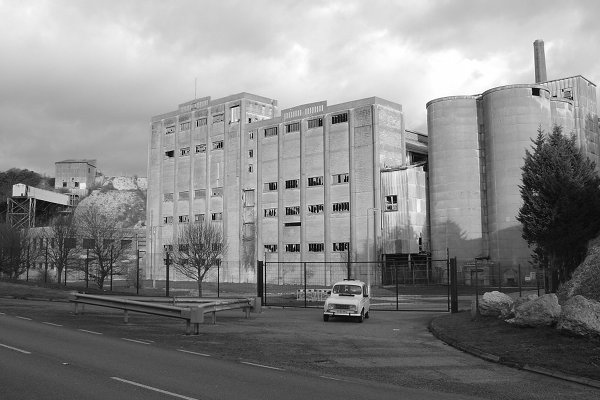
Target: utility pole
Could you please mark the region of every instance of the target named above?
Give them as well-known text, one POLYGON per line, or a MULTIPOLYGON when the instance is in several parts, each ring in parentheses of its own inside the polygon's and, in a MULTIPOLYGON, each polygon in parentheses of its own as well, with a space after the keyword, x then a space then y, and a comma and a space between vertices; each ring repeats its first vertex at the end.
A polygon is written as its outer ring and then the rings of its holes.
POLYGON ((170 262, 169 253, 167 250, 165 262, 166 266, 166 297, 169 297, 169 283, 170 279, 169 274, 169 270, 170 262))

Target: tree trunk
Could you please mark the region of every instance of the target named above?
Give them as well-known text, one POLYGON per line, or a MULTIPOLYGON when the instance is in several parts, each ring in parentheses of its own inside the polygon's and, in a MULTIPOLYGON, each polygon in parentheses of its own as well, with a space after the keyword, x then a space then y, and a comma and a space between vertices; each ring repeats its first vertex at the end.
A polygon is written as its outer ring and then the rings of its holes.
POLYGON ((198 296, 200 299, 203 295, 202 290, 202 280, 199 279, 198 282, 198 296))

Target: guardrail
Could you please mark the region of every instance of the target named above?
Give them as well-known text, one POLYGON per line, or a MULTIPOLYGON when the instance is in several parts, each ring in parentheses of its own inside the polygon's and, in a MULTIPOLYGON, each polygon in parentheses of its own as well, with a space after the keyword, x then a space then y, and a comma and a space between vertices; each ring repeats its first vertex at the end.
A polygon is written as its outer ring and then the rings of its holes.
POLYGON ((84 312, 84 305, 90 305, 124 310, 124 322, 128 323, 129 315, 129 311, 182 319, 186 320, 186 334, 190 334, 193 325, 194 334, 199 334, 199 324, 204 323, 204 314, 208 313, 212 313, 212 322, 216 324, 216 312, 225 310, 238 309, 242 309, 245 313, 245 317, 248 318, 250 311, 260 312, 260 299, 255 299, 251 298, 245 299, 219 300, 209 300, 195 299, 203 304, 186 307, 179 307, 171 305, 152 303, 109 296, 102 296, 79 293, 73 293, 70 301, 74 303, 76 315, 84 312))

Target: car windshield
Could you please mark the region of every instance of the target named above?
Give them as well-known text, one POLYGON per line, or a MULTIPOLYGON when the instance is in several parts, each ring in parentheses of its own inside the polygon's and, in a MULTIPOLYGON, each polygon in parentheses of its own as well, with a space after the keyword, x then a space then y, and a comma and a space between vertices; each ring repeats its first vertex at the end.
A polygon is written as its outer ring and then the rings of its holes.
POLYGON ((333 292, 334 294, 347 295, 358 295, 362 294, 362 290, 361 286, 357 285, 352 285, 340 284, 338 285, 334 285, 333 292))

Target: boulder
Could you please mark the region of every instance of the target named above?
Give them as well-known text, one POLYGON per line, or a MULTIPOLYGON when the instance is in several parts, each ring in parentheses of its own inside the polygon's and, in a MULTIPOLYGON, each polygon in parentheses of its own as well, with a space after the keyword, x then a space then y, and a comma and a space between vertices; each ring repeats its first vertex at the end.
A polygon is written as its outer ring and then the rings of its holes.
POLYGON ((568 300, 562 307, 561 313, 557 323, 557 329, 564 333, 577 336, 589 336, 600 337, 600 302, 588 299, 580 295, 576 295, 568 300))
POLYGON ((559 288, 558 295, 560 303, 563 304, 570 298, 579 295, 591 300, 600 301, 600 236, 589 242, 586 257, 582 263, 577 267, 573 273, 571 280, 567 282, 559 288))
POLYGON ((538 297, 533 300, 525 302, 514 309, 515 317, 506 321, 519 326, 529 327, 548 326, 554 325, 557 321, 561 311, 561 306, 559 305, 557 296, 552 293, 538 297))
POLYGON ((501 318, 508 318, 511 313, 511 308, 513 301, 511 297, 498 291, 485 292, 479 303, 479 313, 483 316, 489 316, 501 318))
POLYGON ((535 300, 535 299, 539 297, 535 294, 528 294, 528 295, 521 297, 517 297, 513 302, 511 311, 512 315, 513 317, 515 313, 515 309, 525 303, 535 300))

